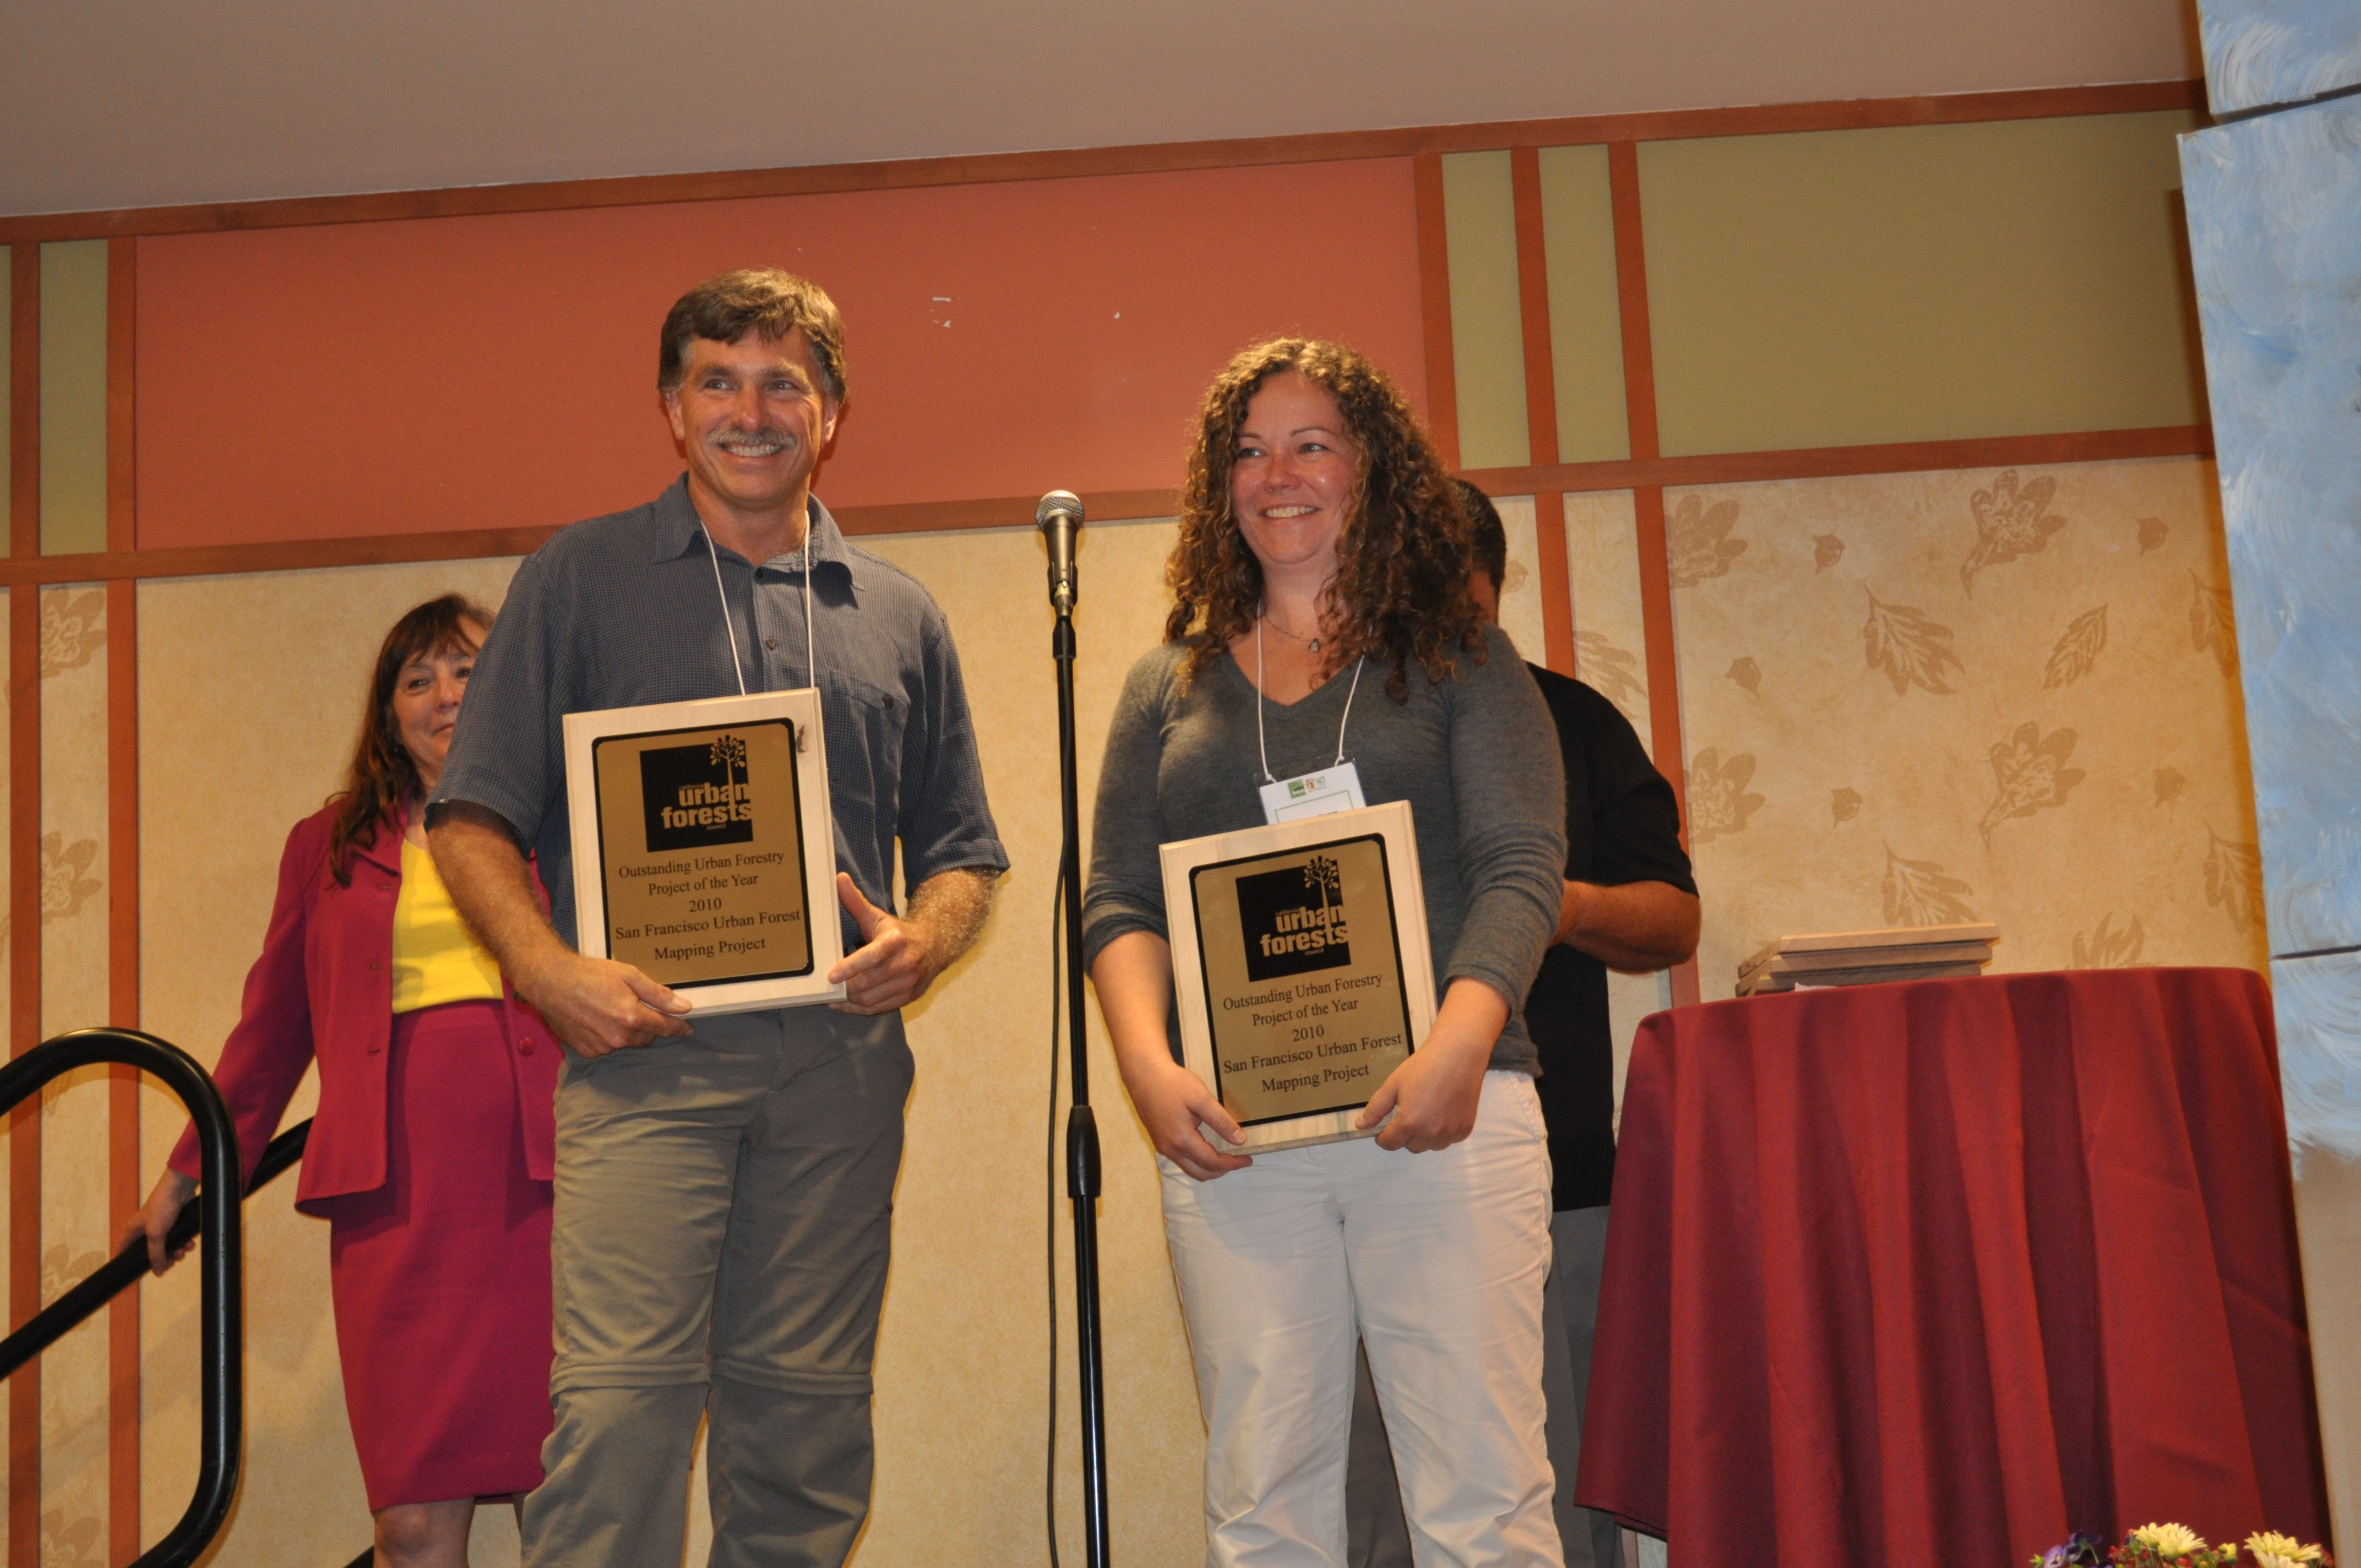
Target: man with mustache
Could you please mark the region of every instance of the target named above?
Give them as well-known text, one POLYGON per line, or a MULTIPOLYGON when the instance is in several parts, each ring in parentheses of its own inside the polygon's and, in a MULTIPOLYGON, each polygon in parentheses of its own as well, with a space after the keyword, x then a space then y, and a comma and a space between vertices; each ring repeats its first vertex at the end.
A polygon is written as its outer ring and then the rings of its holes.
POLYGON ((524 1562, 544 1568, 679 1563, 692 1440, 708 1417, 714 1564, 840 1564, 866 1514, 872 1471, 870 1376, 912 1064, 899 1014, 973 940, 1006 860, 989 813, 956 653, 942 613, 914 578, 849 544, 809 486, 847 397, 840 315, 824 291, 785 271, 735 271, 683 295, 664 323, 658 388, 687 473, 649 505, 566 528, 522 565, 478 665, 430 816, 431 846, 459 908, 569 1050, 558 1093, 554 1265, 557 1349, 544 1483, 524 1503, 524 1562), (820 688, 847 956, 829 974, 848 988, 842 1003, 691 1018, 687 1003, 633 967, 577 952, 561 715, 811 685, 820 688), (547 920, 531 902, 528 850, 553 895, 547 920), (890 884, 897 834, 909 899, 897 916, 890 884))

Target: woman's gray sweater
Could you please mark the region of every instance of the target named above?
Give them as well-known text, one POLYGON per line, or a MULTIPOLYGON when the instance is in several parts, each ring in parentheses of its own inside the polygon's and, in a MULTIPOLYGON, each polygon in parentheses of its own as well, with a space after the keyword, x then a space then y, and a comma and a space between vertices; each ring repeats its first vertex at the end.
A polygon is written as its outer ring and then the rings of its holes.
MULTIPOLYGON (((1510 1013, 1489 1064, 1533 1072, 1535 1053, 1524 1026, 1521 1005, 1555 930, 1565 856, 1563 765, 1549 710, 1507 636, 1489 627, 1485 663, 1462 652, 1455 677, 1433 685, 1412 661, 1406 669, 1407 702, 1397 702, 1383 689, 1389 667, 1373 660, 1364 668, 1345 737, 1344 759, 1356 764, 1367 804, 1408 801, 1412 807, 1438 998, 1453 979, 1477 978, 1509 1001, 1510 1013)), ((1131 670, 1115 713, 1098 784, 1083 927, 1087 963, 1128 931, 1168 936, 1159 845, 1263 824, 1255 686, 1226 655, 1184 685, 1185 644, 1166 644, 1142 656, 1131 670)), ((1349 667, 1293 706, 1262 700, 1270 774, 1281 781, 1333 763, 1354 671, 1349 667)))

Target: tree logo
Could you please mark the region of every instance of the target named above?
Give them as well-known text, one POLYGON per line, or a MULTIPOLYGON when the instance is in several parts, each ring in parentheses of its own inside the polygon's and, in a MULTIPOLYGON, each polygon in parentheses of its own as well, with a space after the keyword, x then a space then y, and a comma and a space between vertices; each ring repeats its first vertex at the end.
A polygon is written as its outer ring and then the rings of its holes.
POLYGON ((1351 962, 1345 912, 1342 904, 1340 866, 1334 858, 1316 854, 1299 866, 1239 878, 1235 884, 1247 977, 1254 982, 1319 970, 1347 967, 1351 962))
POLYGON ((652 852, 664 852, 751 841, 753 836, 753 811, 745 738, 726 732, 708 742, 649 750, 639 753, 648 850, 652 852))

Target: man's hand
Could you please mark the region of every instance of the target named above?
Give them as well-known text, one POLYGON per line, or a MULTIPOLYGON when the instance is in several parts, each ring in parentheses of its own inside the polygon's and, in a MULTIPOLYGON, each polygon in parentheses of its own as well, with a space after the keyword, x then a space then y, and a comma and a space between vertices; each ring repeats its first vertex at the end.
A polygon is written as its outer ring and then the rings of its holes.
POLYGON ((622 1048, 644 1046, 658 1038, 687 1036, 694 1032, 686 1016, 693 1004, 629 964, 587 957, 555 944, 511 977, 519 995, 534 1006, 553 1033, 581 1058, 597 1058, 622 1048))
POLYGON ((508 823, 487 808, 463 800, 438 806, 428 834, 430 850, 457 909, 492 953, 518 995, 536 1008, 557 1038, 585 1058, 690 1033, 689 1003, 628 964, 585 957, 562 941, 539 910, 527 864, 508 823))
POLYGON ((1387 1078, 1356 1120, 1356 1128, 1367 1129, 1393 1115, 1375 1140, 1381 1148, 1422 1153, 1444 1149, 1465 1139, 1475 1130, 1482 1084, 1495 1042, 1509 1015, 1506 1003, 1484 982, 1465 978, 1453 981, 1428 1038, 1387 1078))
POLYGON ((898 916, 870 903, 846 873, 838 872, 837 890, 843 907, 854 919, 863 944, 829 970, 829 980, 846 985, 846 999, 831 1004, 837 1011, 869 1017, 913 1004, 974 938, 988 910, 994 872, 961 868, 931 877, 914 893, 907 916, 898 916))

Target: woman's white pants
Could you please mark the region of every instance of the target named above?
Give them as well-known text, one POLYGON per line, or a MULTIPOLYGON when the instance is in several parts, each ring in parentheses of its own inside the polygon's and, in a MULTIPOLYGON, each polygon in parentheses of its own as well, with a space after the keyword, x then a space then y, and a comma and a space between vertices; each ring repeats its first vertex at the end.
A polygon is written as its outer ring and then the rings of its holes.
POLYGON ((1436 1153, 1388 1152, 1366 1138, 1257 1156, 1253 1167, 1200 1184, 1160 1159, 1165 1217, 1209 1436, 1205 1488, 1209 1568, 1335 1568, 1345 1557, 1345 1482, 1357 1335, 1366 1347, 1392 1446, 1418 1568, 1560 1568, 1542 1386, 1542 1295, 1550 1258, 1550 1171, 1540 1107, 1529 1075, 1498 1069, 1485 1075, 1477 1125, 1468 1140, 1436 1153))

